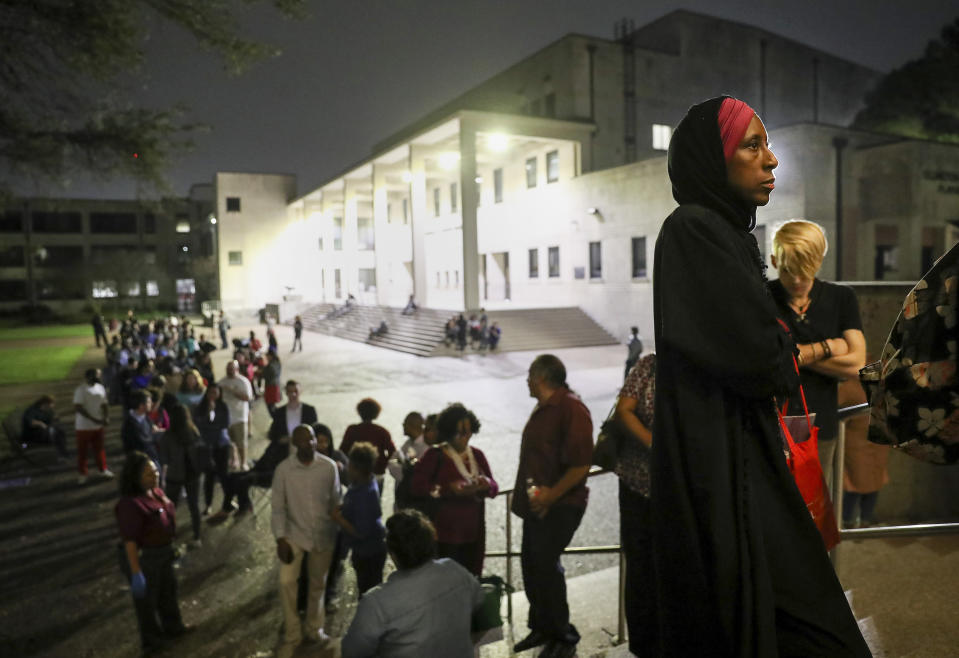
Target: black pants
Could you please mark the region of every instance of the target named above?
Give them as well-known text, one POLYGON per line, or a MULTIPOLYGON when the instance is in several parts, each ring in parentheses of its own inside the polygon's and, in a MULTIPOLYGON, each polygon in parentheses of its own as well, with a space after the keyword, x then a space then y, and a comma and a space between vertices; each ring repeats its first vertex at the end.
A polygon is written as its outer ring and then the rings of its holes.
POLYGON ((190 514, 193 533, 193 537, 196 541, 200 539, 200 532, 201 522, 199 506, 199 474, 187 474, 185 481, 167 481, 166 493, 175 506, 179 501, 181 492, 185 487, 187 498, 187 503, 190 514))
POLYGON ((358 592, 359 596, 361 596, 370 589, 382 583, 383 571, 387 555, 385 550, 371 555, 356 555, 355 552, 351 555, 351 562, 356 573, 358 592))
POLYGON ((178 587, 173 567, 175 557, 172 545, 159 547, 144 547, 139 554, 140 566, 146 581, 146 592, 144 597, 140 599, 133 598, 142 644, 146 646, 158 644, 164 633, 175 633, 183 629, 183 625, 178 604, 178 587))
POLYGON ((336 587, 343 570, 343 562, 345 559, 347 551, 343 537, 343 531, 338 531, 326 583, 325 601, 329 602, 335 599, 336 587))
POLYGON ((552 507, 543 519, 532 517, 524 520, 521 559, 524 586, 529 605, 528 625, 532 631, 537 631, 549 639, 574 643, 579 640, 579 634, 570 623, 564 570, 561 563, 561 554, 568 545, 580 523, 584 510, 570 505, 557 504, 552 507))
POLYGON ((263 471, 249 471, 243 472, 228 473, 222 484, 224 491, 224 499, 222 509, 226 511, 230 511, 235 496, 240 509, 252 509, 252 504, 249 494, 250 486, 257 486, 265 488, 270 488, 272 481, 272 473, 263 471))
POLYGON ((61 428, 53 424, 48 424, 46 428, 30 427, 23 437, 24 442, 29 444, 34 443, 50 444, 54 445, 59 455, 63 456, 67 456, 66 441, 66 434, 61 428))
POLYGON ((649 498, 633 491, 620 480, 619 491, 621 542, 626 562, 625 587, 625 614, 628 630, 630 652, 643 658, 657 655, 658 622, 655 613, 654 569, 651 524, 651 506, 649 498))
POLYGON ((293 343, 293 347, 290 352, 296 351, 297 346, 299 346, 299 351, 302 351, 302 340, 300 335, 295 335, 293 343))
POLYGON ((473 574, 478 577, 482 576, 482 570, 485 554, 485 537, 472 542, 456 544, 437 542, 437 556, 441 558, 449 558, 457 562, 473 574))
POLYGON ((226 481, 229 474, 228 470, 229 466, 230 445, 218 446, 213 448, 213 464, 204 470, 204 498, 206 507, 212 507, 215 479, 219 479, 222 487, 226 481))

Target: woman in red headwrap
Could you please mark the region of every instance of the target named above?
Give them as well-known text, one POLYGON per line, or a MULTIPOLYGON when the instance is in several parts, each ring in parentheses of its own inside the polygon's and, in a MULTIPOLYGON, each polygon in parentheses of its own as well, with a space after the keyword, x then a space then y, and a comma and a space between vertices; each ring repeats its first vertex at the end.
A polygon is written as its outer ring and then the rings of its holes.
POLYGON ((756 206, 766 205, 774 188, 777 159, 770 150, 764 125, 748 104, 723 96, 693 106, 674 132, 668 154, 669 174, 678 208, 665 220, 655 246, 654 301, 657 373, 651 464, 652 518, 662 656, 870 656, 816 529, 785 463, 773 400, 796 389, 797 377, 793 364, 794 342, 777 321, 777 307, 766 289, 764 265, 754 236, 756 206))

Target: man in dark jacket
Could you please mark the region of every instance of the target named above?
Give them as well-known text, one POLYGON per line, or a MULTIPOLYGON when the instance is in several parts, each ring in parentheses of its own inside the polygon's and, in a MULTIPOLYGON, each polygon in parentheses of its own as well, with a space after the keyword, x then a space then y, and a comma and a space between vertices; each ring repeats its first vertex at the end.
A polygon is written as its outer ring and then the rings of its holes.
POLYGON ((286 384, 285 390, 288 401, 286 405, 280 407, 273 413, 271 425, 268 432, 268 437, 272 442, 282 437, 288 437, 292 435, 292 430, 300 424, 312 425, 318 422, 316 408, 300 401, 300 386, 295 380, 289 380, 286 384))
POLYGON ((140 390, 135 390, 129 395, 130 407, 124 419, 121 431, 122 444, 125 452, 141 451, 149 455, 159 468, 160 462, 156 445, 153 434, 153 425, 148 416, 152 406, 152 399, 146 391, 140 390))

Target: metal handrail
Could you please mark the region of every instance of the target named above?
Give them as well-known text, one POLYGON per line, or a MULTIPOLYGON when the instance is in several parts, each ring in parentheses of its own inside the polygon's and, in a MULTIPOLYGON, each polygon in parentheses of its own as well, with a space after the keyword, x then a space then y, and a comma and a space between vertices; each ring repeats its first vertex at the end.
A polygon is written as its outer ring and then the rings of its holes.
MULTIPOLYGON (((619 587, 618 623, 617 634, 614 644, 623 644, 626 640, 625 605, 625 561, 621 545, 608 545, 604 546, 567 547, 562 554, 619 554, 619 587)), ((514 551, 512 545, 512 528, 511 509, 514 489, 500 489, 496 497, 505 496, 506 508, 506 551, 492 551, 485 553, 486 557, 501 558, 506 559, 506 575, 507 591, 512 590, 512 559, 522 555, 514 551)), ((507 593, 507 615, 511 628, 513 621, 513 606, 512 597, 507 593)), ((587 474, 587 479, 612 472, 593 466, 587 474)))

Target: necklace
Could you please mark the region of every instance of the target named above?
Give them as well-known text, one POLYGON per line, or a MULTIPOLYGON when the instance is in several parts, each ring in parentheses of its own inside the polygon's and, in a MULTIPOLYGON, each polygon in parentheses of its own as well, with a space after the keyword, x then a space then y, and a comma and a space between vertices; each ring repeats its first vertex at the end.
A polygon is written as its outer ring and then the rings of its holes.
POLYGON ((804 305, 793 303, 795 302, 790 302, 790 306, 793 310, 796 315, 799 322, 806 322, 806 317, 809 307, 811 303, 811 299, 807 299, 804 305))

